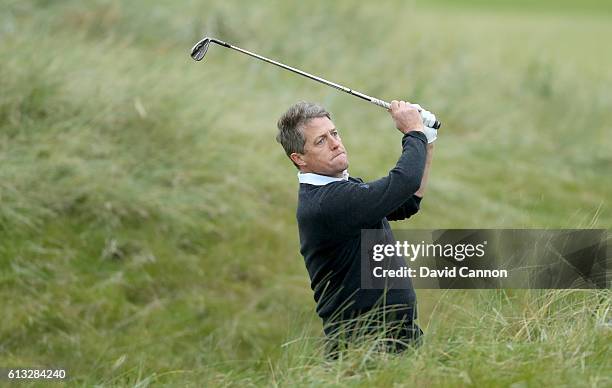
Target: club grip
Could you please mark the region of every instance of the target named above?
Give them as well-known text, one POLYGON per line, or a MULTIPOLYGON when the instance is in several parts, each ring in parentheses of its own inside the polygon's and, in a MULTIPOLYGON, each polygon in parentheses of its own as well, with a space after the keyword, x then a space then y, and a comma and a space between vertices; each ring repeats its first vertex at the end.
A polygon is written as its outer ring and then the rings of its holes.
MULTIPOLYGON (((370 98, 372 99, 370 100, 372 103, 388 110, 390 109, 390 104, 385 101, 374 98, 370 98)), ((436 120, 433 125, 432 128, 436 129, 436 130, 440 128, 441 126, 441 124, 439 120, 436 120)))

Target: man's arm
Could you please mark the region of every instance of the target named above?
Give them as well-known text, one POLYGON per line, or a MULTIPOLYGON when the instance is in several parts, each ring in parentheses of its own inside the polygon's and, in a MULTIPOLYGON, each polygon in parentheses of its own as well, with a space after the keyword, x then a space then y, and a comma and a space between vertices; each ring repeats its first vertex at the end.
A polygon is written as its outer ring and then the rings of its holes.
POLYGON ((418 195, 413 194, 410 198, 397 208, 388 214, 386 217, 388 221, 397 221, 407 219, 418 212, 420 208, 420 203, 422 198, 417 196, 418 195))
POLYGON ((429 173, 433 156, 434 142, 427 144, 427 156, 424 170, 423 175, 419 189, 415 194, 418 198, 423 198, 427 186, 429 175, 429 173))
POLYGON ((407 219, 418 212, 420 209, 420 203, 424 195, 427 185, 433 155, 434 143, 432 142, 427 145, 427 156, 423 175, 419 189, 407 200, 399 207, 388 214, 386 218, 390 221, 397 221, 407 219))
POLYGON ((407 200, 399 207, 388 214, 386 218, 390 221, 397 221, 407 219, 418 212, 420 208, 420 204, 425 192, 428 180, 433 154, 434 142, 427 144, 427 156, 423 175, 419 189, 407 200))
POLYGON ((395 167, 389 172, 388 176, 372 182, 358 184, 351 182, 335 182, 325 186, 323 195, 320 200, 321 212, 325 217, 329 226, 338 234, 345 236, 359 234, 361 229, 374 226, 390 213, 402 205, 411 196, 417 191, 421 183, 426 160, 427 146, 427 140, 424 134, 419 131, 407 133, 402 140, 403 146, 403 151, 395 167))
POLYGON ((348 236, 360 233, 361 229, 374 226, 390 213, 399 207, 420 188, 427 155, 427 138, 423 131, 424 127, 422 119, 416 107, 401 101, 393 100, 389 111, 395 123, 397 129, 404 133, 402 140, 402 153, 396 165, 387 176, 373 182, 357 184, 350 182, 336 182, 328 185, 323 192, 319 202, 321 211, 328 223, 335 233, 348 236))

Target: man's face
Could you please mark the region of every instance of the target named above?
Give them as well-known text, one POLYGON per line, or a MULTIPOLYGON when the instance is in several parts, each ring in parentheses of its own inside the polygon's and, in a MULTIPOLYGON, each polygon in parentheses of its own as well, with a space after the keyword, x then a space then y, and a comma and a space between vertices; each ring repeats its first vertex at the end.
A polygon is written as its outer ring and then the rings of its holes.
POLYGON ((303 132, 305 139, 304 154, 293 153, 290 158, 300 167, 300 171, 305 172, 310 172, 328 176, 341 177, 344 170, 348 169, 348 158, 340 137, 332 121, 326 117, 320 117, 309 120, 305 126, 303 132))

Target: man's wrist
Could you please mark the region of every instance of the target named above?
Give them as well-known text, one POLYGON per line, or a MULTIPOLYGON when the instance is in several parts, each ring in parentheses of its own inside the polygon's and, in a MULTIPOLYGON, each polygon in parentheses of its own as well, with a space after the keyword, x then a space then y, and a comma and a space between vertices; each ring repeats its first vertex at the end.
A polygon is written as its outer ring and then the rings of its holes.
POLYGON ((404 134, 404 138, 409 137, 414 137, 421 140, 426 144, 427 144, 427 138, 424 132, 423 132, 419 130, 414 130, 404 134))

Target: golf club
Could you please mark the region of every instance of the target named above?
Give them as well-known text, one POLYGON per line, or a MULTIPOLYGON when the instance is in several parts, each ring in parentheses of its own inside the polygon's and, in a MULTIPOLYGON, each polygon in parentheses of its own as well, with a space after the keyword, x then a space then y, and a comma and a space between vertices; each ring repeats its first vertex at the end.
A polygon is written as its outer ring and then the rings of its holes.
MULTIPOLYGON (((223 41, 213 38, 205 37, 194 45, 191 51, 191 57, 196 61, 201 61, 204 57, 208 49, 211 42, 229 48, 258 59, 272 64, 301 75, 326 85, 340 90, 384 108, 388 110, 391 106, 388 102, 375 98, 341 85, 329 81, 322 78, 273 60, 267 58, 251 52, 229 44, 223 41)), ((432 123, 425 123, 429 126, 435 129, 440 129, 441 123, 437 120, 432 123)))

